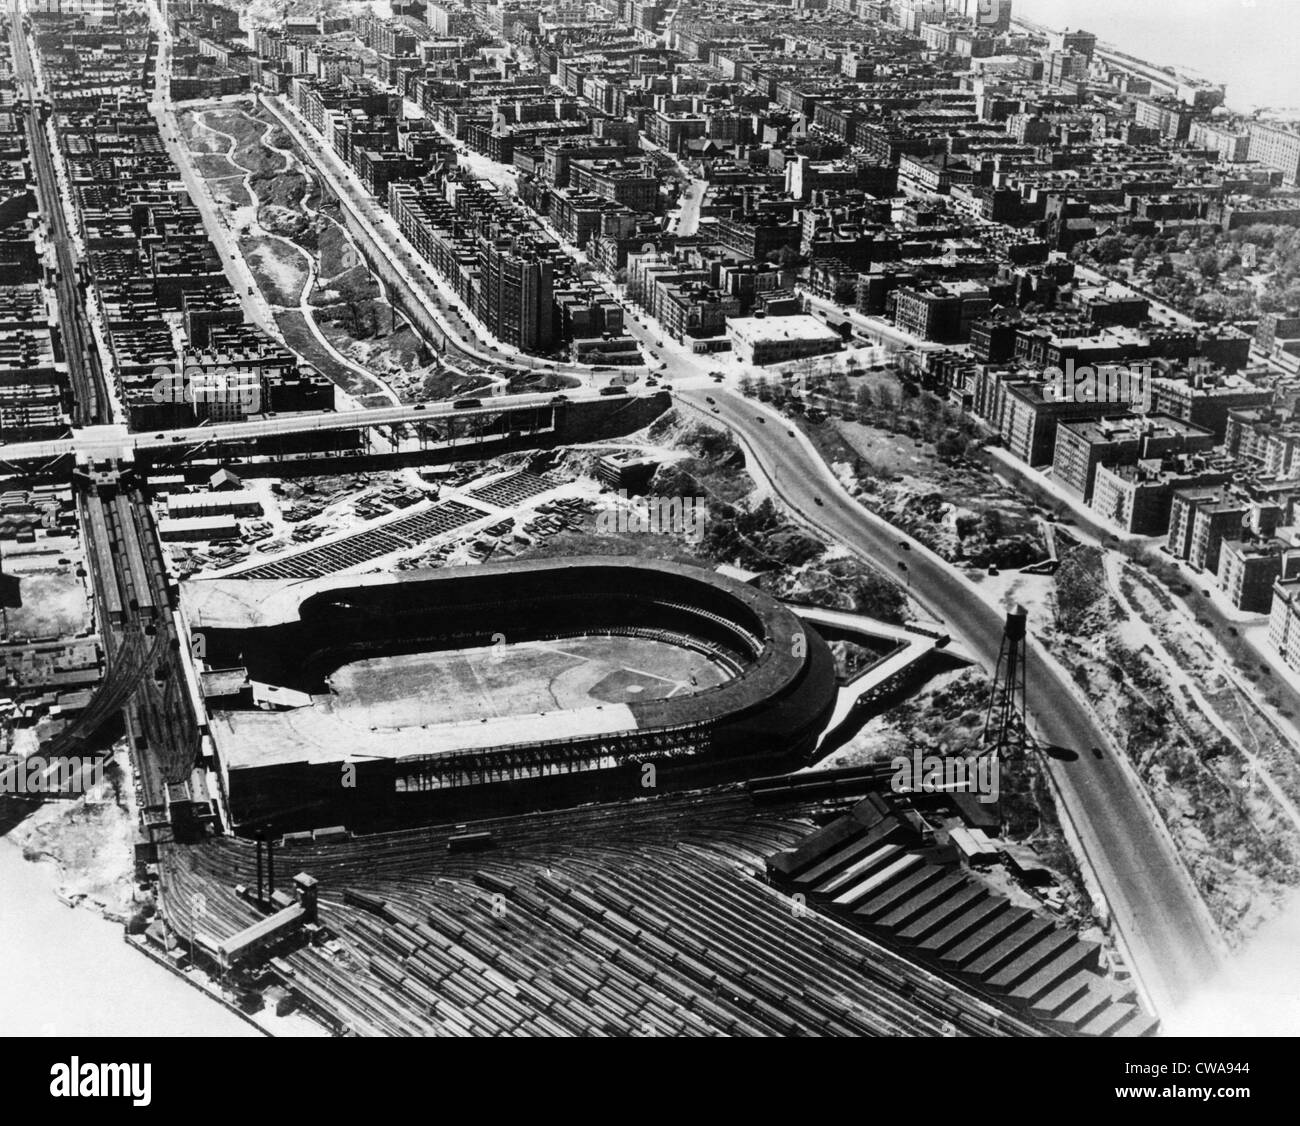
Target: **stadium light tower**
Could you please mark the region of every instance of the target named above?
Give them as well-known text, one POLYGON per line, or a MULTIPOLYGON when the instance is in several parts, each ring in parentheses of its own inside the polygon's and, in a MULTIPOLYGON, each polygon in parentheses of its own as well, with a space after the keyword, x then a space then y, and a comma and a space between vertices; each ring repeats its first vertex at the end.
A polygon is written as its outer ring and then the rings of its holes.
POLYGON ((1025 701, 1027 614, 1023 607, 1017 605, 1007 613, 994 682, 990 695, 982 741, 985 753, 996 753, 1001 758, 1010 758, 1017 752, 1024 752, 1032 746, 1033 740, 1028 731, 1025 715, 1025 701))

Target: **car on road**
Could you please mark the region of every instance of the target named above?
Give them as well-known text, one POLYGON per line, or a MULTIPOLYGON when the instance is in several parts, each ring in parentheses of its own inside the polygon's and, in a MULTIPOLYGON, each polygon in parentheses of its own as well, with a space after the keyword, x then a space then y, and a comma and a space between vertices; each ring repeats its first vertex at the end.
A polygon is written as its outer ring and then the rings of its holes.
POLYGON ((910 543, 904 540, 899 541, 898 545, 901 550, 910 551, 910 543))
POLYGON ((761 424, 766 424, 766 419, 761 415, 756 415, 755 417, 757 421, 761 424))
POLYGON ((706 403, 711 405, 715 404, 716 400, 710 396, 706 396, 706 403))
POLYGON ((787 435, 791 437, 795 437, 795 432, 791 429, 787 429, 787 435))
POLYGON ((824 502, 820 496, 814 496, 814 502, 817 506, 822 507, 824 506, 824 502))
POLYGON ((166 433, 160 432, 155 435, 155 439, 164 439, 166 433))
POLYGON ((1103 752, 1097 747, 1095 746, 1091 748, 1091 752, 1094 757, 1099 760, 1104 758, 1103 752))
POLYGON ((715 414, 720 414, 720 408, 716 407, 711 407, 711 412, 715 414))
POLYGON ((426 404, 422 403, 416 403, 413 409, 417 411, 422 411, 427 409, 426 404))

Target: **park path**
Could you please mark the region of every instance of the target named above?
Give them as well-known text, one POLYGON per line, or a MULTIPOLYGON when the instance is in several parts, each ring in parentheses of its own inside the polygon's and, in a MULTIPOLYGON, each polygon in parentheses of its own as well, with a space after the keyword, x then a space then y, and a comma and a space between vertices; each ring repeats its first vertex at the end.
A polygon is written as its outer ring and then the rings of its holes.
MULTIPOLYGON (((311 206, 307 199, 311 192, 305 191, 300 204, 309 216, 327 221, 337 229, 352 249, 357 264, 364 266, 377 285, 383 299, 393 311, 394 317, 399 317, 419 336, 419 331, 406 316, 400 313, 390 294, 388 285, 367 264, 359 245, 347 226, 331 215, 311 206)), ((296 170, 325 197, 325 187, 315 172, 291 149, 270 142, 270 132, 276 123, 257 118, 237 106, 235 111, 253 124, 264 126, 259 142, 263 147, 279 155, 285 162, 283 171, 296 170)), ((448 361, 444 357, 439 361, 444 369, 464 379, 487 380, 505 393, 508 389, 508 376, 493 370, 479 370, 472 372, 448 361)), ((354 267, 348 267, 327 279, 319 276, 319 261, 316 265, 319 286, 327 286, 354 267)), ((432 343, 426 340, 426 344, 433 348, 432 343)))
MULTIPOLYGON (((374 372, 358 364, 339 350, 322 331, 314 316, 314 308, 308 299, 319 283, 318 264, 313 255, 290 238, 266 230, 258 217, 263 201, 251 182, 256 170, 250 169, 235 158, 239 142, 235 136, 211 124, 208 119, 209 110, 197 110, 194 114, 195 123, 226 142, 229 146, 224 155, 232 166, 242 171, 244 188, 252 202, 252 215, 249 232, 259 238, 285 245, 305 263, 304 277, 296 307, 271 301, 272 308, 298 312, 314 339, 331 358, 375 388, 375 392, 393 405, 400 405, 400 399, 390 386, 374 372)), ((263 135, 258 142, 278 155, 284 163, 277 171, 283 174, 292 170, 293 158, 290 154, 266 143, 265 135, 272 127, 271 123, 259 121, 238 108, 238 113, 251 123, 262 127, 263 135)), ((301 206, 312 216, 320 215, 306 202, 308 177, 304 174, 304 186, 301 206)))

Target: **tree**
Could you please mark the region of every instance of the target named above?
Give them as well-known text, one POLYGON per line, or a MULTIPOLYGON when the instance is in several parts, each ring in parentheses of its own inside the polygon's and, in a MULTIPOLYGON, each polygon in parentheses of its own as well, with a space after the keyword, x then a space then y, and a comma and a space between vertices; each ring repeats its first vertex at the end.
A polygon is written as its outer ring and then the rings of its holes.
POLYGON ((1116 265, 1126 256, 1126 249, 1124 240, 1117 236, 1107 236, 1096 240, 1091 244, 1091 253, 1096 261, 1105 265, 1116 265))
POLYGON ((995 509, 987 509, 980 516, 980 527, 985 539, 992 543, 1002 538, 1004 531, 1004 527, 1002 517, 999 511, 995 509))
POLYGON ((936 453, 944 461, 954 461, 965 455, 967 446, 965 439, 955 430, 945 430, 936 443, 936 453))

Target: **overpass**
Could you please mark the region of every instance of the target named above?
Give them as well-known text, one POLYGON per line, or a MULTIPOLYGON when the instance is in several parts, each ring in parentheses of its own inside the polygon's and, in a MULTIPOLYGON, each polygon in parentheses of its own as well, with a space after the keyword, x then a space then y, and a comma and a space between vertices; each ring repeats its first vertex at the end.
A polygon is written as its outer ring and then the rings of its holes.
POLYGON ((65 459, 145 459, 166 452, 165 460, 187 459, 214 452, 229 444, 250 444, 291 436, 444 422, 454 426, 456 420, 506 418, 505 431, 556 428, 570 407, 639 403, 661 397, 667 406, 667 392, 627 392, 615 395, 583 389, 559 393, 505 395, 449 402, 373 408, 365 410, 284 415, 152 432, 131 432, 124 426, 106 425, 75 428, 69 438, 0 444, 0 469, 20 473, 36 470, 50 471, 65 459))

